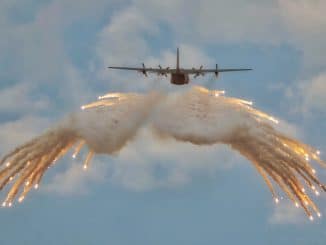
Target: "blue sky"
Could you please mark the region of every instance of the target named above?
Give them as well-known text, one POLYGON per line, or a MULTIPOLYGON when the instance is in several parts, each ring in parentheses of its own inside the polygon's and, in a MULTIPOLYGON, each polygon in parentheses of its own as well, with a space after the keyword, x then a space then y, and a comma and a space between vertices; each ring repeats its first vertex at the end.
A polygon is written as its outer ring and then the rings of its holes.
MULTIPOLYGON (((99 95, 112 91, 148 91, 154 89, 173 89, 166 79, 159 79, 153 76, 147 79, 138 74, 108 71, 107 65, 138 65, 144 62, 150 66, 175 64, 175 47, 181 47, 181 65, 187 67, 204 65, 214 67, 216 62, 222 67, 252 67, 254 71, 246 73, 222 74, 218 81, 208 76, 192 82, 214 89, 225 89, 228 95, 253 100, 255 106, 280 118, 282 130, 326 152, 324 132, 326 115, 326 18, 323 11, 326 7, 325 1, 283 0, 276 1, 240 0, 167 1, 67 0, 28 1, 4 0, 0 2, 0 155, 39 134, 70 112, 78 110, 80 105, 93 100, 99 95)), ((223 146, 198 147, 174 142, 157 144, 145 133, 142 138, 130 144, 117 156, 97 156, 88 173, 83 172, 79 160, 73 161, 69 156, 47 174, 39 191, 31 193, 24 203, 13 208, 0 210, 1 244, 236 244, 326 244, 325 219, 310 223, 301 212, 282 200, 281 205, 275 205, 262 179, 245 159, 223 146)), ((317 202, 326 216, 326 200, 323 194, 317 202)), ((320 179, 326 179, 325 170, 319 170, 320 179)))

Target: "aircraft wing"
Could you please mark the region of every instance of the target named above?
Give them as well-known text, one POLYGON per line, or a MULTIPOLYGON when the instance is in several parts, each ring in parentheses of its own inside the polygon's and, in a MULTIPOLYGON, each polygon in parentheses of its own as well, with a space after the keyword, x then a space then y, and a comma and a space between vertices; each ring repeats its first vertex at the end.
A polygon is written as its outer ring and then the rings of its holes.
POLYGON ((199 74, 206 73, 212 73, 227 72, 244 71, 249 71, 253 69, 248 68, 242 69, 244 68, 238 69, 196 69, 192 68, 194 69, 182 69, 182 72, 189 74, 196 74, 201 73, 199 74))
POLYGON ((148 73, 156 73, 162 75, 163 75, 176 72, 176 69, 170 69, 169 67, 165 68, 146 68, 143 64, 143 67, 107 67, 110 69, 128 70, 133 71, 137 71, 142 73, 146 75, 148 73))
POLYGON ((163 75, 167 76, 167 74, 175 73, 179 72, 187 74, 194 74, 195 76, 196 77, 200 75, 204 75, 206 73, 215 73, 216 75, 221 72, 227 72, 244 71, 248 71, 253 69, 244 68, 238 69, 219 69, 218 67, 215 69, 202 69, 202 66, 198 69, 194 68, 190 69, 171 69, 168 67, 163 69, 160 65, 159 68, 146 68, 144 64, 143 63, 143 67, 109 67, 107 68, 114 69, 125 70, 136 71, 140 72, 147 76, 147 73, 155 73, 159 75, 163 75))

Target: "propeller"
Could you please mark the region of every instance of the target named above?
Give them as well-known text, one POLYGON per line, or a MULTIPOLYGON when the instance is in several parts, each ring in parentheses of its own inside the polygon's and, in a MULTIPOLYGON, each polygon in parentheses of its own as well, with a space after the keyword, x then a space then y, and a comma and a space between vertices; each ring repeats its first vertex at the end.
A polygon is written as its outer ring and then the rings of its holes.
POLYGON ((168 66, 166 69, 166 71, 164 71, 161 65, 158 65, 160 70, 159 75, 165 75, 163 76, 167 77, 167 72, 169 68, 168 66))
POLYGON ((171 67, 167 67, 166 69, 166 73, 165 74, 167 78, 167 73, 169 72, 170 68, 171 67))
MULTIPOLYGON (((201 71, 203 67, 203 65, 201 65, 198 71, 195 73, 194 78, 196 78, 201 75, 202 76, 204 76, 206 74, 201 71)), ((195 70, 195 68, 191 68, 194 70, 195 70)))
POLYGON ((216 68, 215 73, 216 78, 217 78, 219 74, 218 69, 218 64, 216 64, 216 68))
POLYGON ((144 63, 142 63, 143 68, 142 72, 147 78, 147 75, 146 68, 144 63))

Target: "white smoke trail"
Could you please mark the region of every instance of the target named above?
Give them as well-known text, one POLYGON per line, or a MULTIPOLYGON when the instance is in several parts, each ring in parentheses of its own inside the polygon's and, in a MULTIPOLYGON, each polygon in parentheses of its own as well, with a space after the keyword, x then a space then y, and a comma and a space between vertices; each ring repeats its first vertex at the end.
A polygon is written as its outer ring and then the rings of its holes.
POLYGON ((272 123, 278 123, 276 119, 251 107, 251 102, 223 96, 224 91, 211 91, 201 87, 193 87, 186 91, 170 93, 126 94, 115 93, 102 96, 96 102, 82 106, 82 110, 69 116, 56 127, 37 138, 18 148, 3 158, 0 163, 2 167, 0 174, 0 189, 13 181, 12 186, 2 206, 11 206, 20 189, 23 189, 18 200, 22 201, 32 186, 38 187, 44 172, 75 144, 74 158, 85 145, 90 149, 84 163, 84 169, 88 168, 94 153, 113 154, 121 150, 127 142, 133 139, 141 128, 150 128, 158 138, 169 137, 199 145, 215 144, 220 143, 225 144, 238 151, 250 161, 261 175, 268 186, 276 202, 280 201, 273 184, 277 184, 297 206, 301 206, 309 217, 313 218, 311 211, 315 211, 317 215, 321 215, 316 205, 306 193, 306 188, 312 190, 314 194, 319 195, 319 189, 326 190, 325 186, 320 183, 309 160, 314 160, 324 166, 326 165, 319 158, 319 152, 313 148, 288 137, 273 128, 272 123))

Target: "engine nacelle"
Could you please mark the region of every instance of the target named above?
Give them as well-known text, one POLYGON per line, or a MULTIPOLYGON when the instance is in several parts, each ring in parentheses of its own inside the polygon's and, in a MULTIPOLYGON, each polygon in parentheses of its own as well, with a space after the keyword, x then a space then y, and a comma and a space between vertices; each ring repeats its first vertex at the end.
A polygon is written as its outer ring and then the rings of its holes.
MULTIPOLYGON (((206 74, 202 72, 203 66, 204 65, 201 65, 198 71, 198 72, 195 73, 194 78, 197 78, 199 76, 203 76, 206 74)), ((194 68, 193 69, 194 71, 194 68)))
POLYGON ((216 78, 218 78, 219 75, 218 64, 216 64, 216 69, 214 73, 215 73, 216 78))
POLYGON ((144 63, 142 63, 143 68, 142 72, 147 78, 147 75, 146 68, 144 63))

